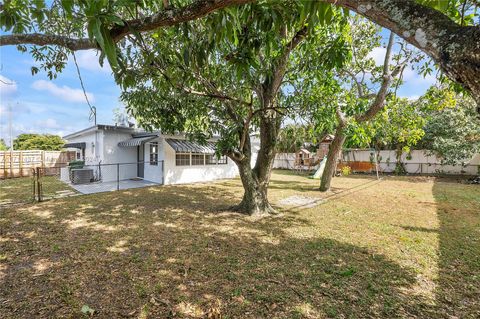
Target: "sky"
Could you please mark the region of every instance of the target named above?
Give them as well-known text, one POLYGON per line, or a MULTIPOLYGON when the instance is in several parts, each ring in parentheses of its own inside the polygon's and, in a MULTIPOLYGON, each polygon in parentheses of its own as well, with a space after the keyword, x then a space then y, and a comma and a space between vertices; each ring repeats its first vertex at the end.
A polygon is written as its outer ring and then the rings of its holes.
MULTIPOLYGON (((11 117, 13 138, 22 133, 45 133, 56 134, 62 136, 92 126, 93 122, 89 121, 89 108, 87 104, 78 78, 73 60, 70 60, 65 70, 54 80, 49 80, 45 71, 32 76, 30 67, 38 65, 28 53, 21 53, 13 46, 2 47, 0 49, 0 136, 9 144, 10 133, 9 128, 9 121, 11 117)), ((89 100, 97 109, 97 124, 113 124, 113 109, 123 106, 119 98, 121 89, 115 84, 110 68, 106 61, 103 68, 99 66, 97 52, 93 50, 76 52, 82 77, 89 100)), ((422 95, 436 80, 432 75, 425 78, 409 68, 404 73, 405 84, 397 91, 398 95, 414 99, 422 95)), ((371 56, 379 65, 383 64, 385 49, 379 46, 371 52, 371 56)))

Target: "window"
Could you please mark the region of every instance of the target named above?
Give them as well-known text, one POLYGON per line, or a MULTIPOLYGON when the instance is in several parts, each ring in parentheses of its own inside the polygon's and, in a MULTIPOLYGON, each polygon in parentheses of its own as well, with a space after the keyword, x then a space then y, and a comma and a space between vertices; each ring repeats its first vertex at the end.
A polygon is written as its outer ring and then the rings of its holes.
POLYGON ((216 154, 205 154, 205 164, 208 165, 216 165, 217 163, 217 159, 215 155, 216 154))
POLYGON ((176 153, 176 166, 189 166, 190 164, 190 154, 188 153, 176 153))
POLYGON ((227 164, 227 156, 224 155, 220 157, 217 162, 219 164, 227 164))
POLYGON ((151 142, 150 145, 150 165, 158 165, 158 142, 151 142))
POLYGON ((202 153, 192 153, 192 161, 191 165, 205 165, 204 156, 204 154, 202 153))

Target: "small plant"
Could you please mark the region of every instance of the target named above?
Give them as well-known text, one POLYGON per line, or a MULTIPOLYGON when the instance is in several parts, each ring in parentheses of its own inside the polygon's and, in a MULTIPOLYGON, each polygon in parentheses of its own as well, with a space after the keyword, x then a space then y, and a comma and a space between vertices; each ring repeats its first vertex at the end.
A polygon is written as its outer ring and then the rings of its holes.
POLYGON ((74 161, 70 161, 68 165, 70 169, 81 168, 83 168, 85 164, 85 162, 81 160, 72 160, 74 161))
POLYGON ((394 172, 397 175, 406 175, 407 173, 407 172, 403 164, 404 163, 398 162, 397 162, 395 167, 394 172))
POLYGON ((81 312, 85 315, 90 317, 94 315, 95 314, 95 310, 91 308, 87 305, 83 305, 81 309, 81 312))
POLYGON ((341 172, 343 176, 347 176, 351 174, 352 172, 352 170, 350 166, 345 166, 341 168, 341 172))

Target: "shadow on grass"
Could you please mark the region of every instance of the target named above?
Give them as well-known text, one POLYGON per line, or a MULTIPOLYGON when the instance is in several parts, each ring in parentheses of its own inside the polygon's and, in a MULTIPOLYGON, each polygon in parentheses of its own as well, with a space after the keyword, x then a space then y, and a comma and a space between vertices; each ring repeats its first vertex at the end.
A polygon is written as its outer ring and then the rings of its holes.
POLYGON ((220 312, 226 317, 241 318, 306 318, 347 316, 370 317, 421 316, 423 301, 405 292, 416 280, 413 272, 378 254, 373 254, 366 249, 325 238, 296 238, 284 230, 292 227, 309 225, 309 221, 289 214, 279 218, 256 220, 237 214, 219 212, 240 198, 238 185, 227 189, 213 185, 206 187, 166 187, 84 196, 48 202, 14 211, 8 211, 3 218, 0 230, 3 259, 0 270, 2 311, 7 317, 78 316, 83 305, 89 305, 101 318, 126 317, 203 317, 220 312))
MULTIPOLYGON (((256 220, 224 210, 241 199, 242 189, 237 181, 225 181, 210 185, 175 186, 157 187, 75 197, 47 202, 14 210, 6 210, 0 217, 0 302, 4 317, 79 317, 83 304, 95 309, 97 318, 138 317, 154 318, 175 317, 203 317, 220 313, 227 318, 315 318, 332 317, 384 318, 405 317, 431 318, 455 316, 459 318, 476 318, 479 310, 479 217, 480 205, 471 186, 438 182, 432 185, 440 222, 439 237, 440 243, 439 272, 435 290, 435 305, 410 292, 417 283, 417 272, 406 266, 401 266, 390 258, 358 246, 319 236, 304 236, 288 230, 313 227, 312 220, 290 212, 279 218, 256 220)), ((413 231, 434 231, 425 227, 401 226, 413 231)))
POLYGON ((439 259, 438 266, 439 270, 437 282, 436 295, 438 310, 438 315, 453 318, 480 318, 480 187, 476 185, 464 185, 450 182, 446 179, 437 179, 433 186, 433 193, 437 207, 437 212, 440 223, 439 236, 439 259))

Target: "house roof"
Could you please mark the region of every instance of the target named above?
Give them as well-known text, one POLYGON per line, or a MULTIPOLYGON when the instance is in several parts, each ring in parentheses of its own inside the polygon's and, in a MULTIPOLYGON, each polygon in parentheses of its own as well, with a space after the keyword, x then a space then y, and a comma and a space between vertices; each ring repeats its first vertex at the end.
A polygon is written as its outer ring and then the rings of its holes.
POLYGON ((104 131, 116 131, 128 133, 134 133, 139 130, 138 129, 129 127, 121 126, 108 125, 98 124, 76 132, 66 135, 62 138, 69 140, 68 139, 86 134, 91 132, 103 130, 104 131))
POLYGON ((215 143, 211 142, 207 142, 207 144, 206 145, 202 145, 196 142, 185 140, 169 138, 165 138, 166 142, 177 152, 181 152, 204 153, 214 153, 215 151, 215 143))

